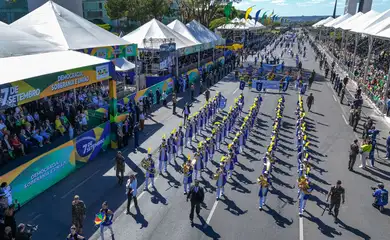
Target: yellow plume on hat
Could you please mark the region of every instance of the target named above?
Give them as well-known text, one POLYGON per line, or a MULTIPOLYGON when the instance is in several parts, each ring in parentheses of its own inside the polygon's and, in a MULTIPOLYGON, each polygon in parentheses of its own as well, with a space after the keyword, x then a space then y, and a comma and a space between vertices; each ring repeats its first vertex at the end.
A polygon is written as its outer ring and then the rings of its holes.
POLYGON ((198 148, 201 148, 203 144, 203 142, 201 140, 198 145, 198 148))
POLYGON ((189 153, 187 156, 187 160, 190 161, 191 159, 191 157, 189 153))
POLYGON ((231 148, 233 144, 229 144, 228 147, 228 149, 232 149, 231 148))
POLYGON ((226 156, 222 156, 220 162, 223 162, 221 163, 226 162, 227 157, 226 156))
POLYGON ((151 154, 151 148, 149 146, 148 150, 148 154, 151 154))
POLYGON ((183 124, 184 123, 180 122, 179 126, 180 128, 183 124))
POLYGON ((236 97, 234 100, 234 103, 237 103, 238 101, 238 99, 236 97))
POLYGON ((171 133, 171 134, 175 134, 176 132, 176 128, 174 128, 171 133))
POLYGON ((217 130, 215 129, 216 128, 212 129, 212 134, 214 135, 215 134, 217 130))
POLYGON ((162 137, 163 141, 164 140, 166 139, 166 135, 165 133, 162 137))

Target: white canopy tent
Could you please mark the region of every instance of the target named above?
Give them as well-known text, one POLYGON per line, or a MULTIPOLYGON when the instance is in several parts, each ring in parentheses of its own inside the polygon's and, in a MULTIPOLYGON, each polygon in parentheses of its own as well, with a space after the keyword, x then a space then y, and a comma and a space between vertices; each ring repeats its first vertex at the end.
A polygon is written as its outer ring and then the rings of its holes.
POLYGON ((128 42, 70 11, 51 1, 48 2, 11 24, 12 27, 20 30, 52 43, 66 50, 74 50, 90 48, 123 45, 128 45, 128 42))
POLYGON ((379 14, 379 13, 373 10, 372 10, 368 12, 367 13, 362 15, 347 23, 340 27, 341 29, 345 30, 349 30, 355 27, 356 26, 358 26, 363 23, 373 18, 379 14))
POLYGON ((0 21, 0 25, 9 25, 5 23, 1 21, 0 21))
POLYGON ((334 28, 338 29, 343 27, 344 26, 345 26, 356 19, 365 14, 361 13, 363 12, 359 12, 357 13, 351 17, 344 21, 340 23, 333 26, 333 28, 334 28))
POLYGON ((375 36, 383 38, 390 39, 390 26, 388 26, 388 28, 384 30, 381 31, 375 35, 375 36))
POLYGON ((198 41, 194 35, 193 35, 185 24, 178 20, 175 20, 170 23, 171 24, 166 25, 171 29, 179 33, 183 36, 195 43, 197 44, 201 44, 203 42, 198 41))
POLYGON ((360 33, 364 33, 365 30, 370 28, 375 25, 389 17, 390 17, 390 9, 386 11, 382 13, 381 13, 374 17, 366 20, 367 21, 361 22, 359 22, 361 23, 350 30, 353 32, 360 33))
POLYGON ((115 66, 115 70, 118 72, 126 72, 130 70, 135 69, 135 64, 131 62, 130 62, 124 58, 117 58, 112 60, 115 66))
POLYGON ((56 51, 58 52, 53 52, 11 57, 4 58, 0 58, 0 72, 2 73, 2 77, 0 81, 0 84, 10 83, 31 78, 64 71, 106 63, 111 63, 107 60, 74 51, 56 51))
POLYGON ((221 44, 221 45, 225 43, 225 39, 222 38, 218 35, 211 31, 207 28, 195 20, 192 20, 192 21, 186 24, 186 25, 188 29, 197 40, 202 43, 208 43, 221 44))
MULTIPOLYGON (((6 58, 10 57, 28 55, 48 52, 52 52, 65 50, 61 48, 27 33, 21 31, 13 28, 6 24, 0 24, 0 58, 6 58)), ((17 64, 19 67, 24 65, 17 64)))
POLYGON ((327 20, 325 19, 323 19, 318 22, 312 25, 312 27, 316 27, 321 24, 325 21, 327 20))
POLYGON ((176 49, 184 48, 196 45, 198 44, 190 40, 179 33, 171 29, 156 19, 152 19, 140 27, 124 36, 123 39, 132 43, 138 44, 138 48, 143 49, 159 49, 161 44, 166 43, 176 43, 176 49))
POLYGON ((329 17, 325 19, 320 21, 321 22, 316 23, 315 26, 316 27, 320 27, 327 23, 328 23, 334 20, 334 18, 333 17, 329 17))
POLYGON ((363 34, 368 34, 370 35, 377 36, 377 34, 386 30, 386 29, 390 29, 390 17, 387 18, 383 20, 384 21, 379 22, 371 27, 364 30, 363 34))
POLYGON ((343 22, 349 18, 353 16, 352 15, 348 13, 347 14, 340 16, 333 20, 325 24, 324 23, 324 27, 332 27, 343 22))

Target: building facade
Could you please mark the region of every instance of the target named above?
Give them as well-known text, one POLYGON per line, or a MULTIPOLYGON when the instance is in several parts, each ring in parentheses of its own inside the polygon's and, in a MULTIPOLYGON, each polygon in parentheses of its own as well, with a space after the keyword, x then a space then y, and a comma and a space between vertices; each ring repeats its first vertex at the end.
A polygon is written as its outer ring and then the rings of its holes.
POLYGON ((344 11, 344 14, 350 13, 349 14, 353 15, 357 12, 358 0, 346 0, 344 11))
POLYGON ((370 11, 372 7, 372 0, 360 0, 359 5, 358 12, 366 13, 370 11))
MULTIPOLYGON (((63 7, 80 16, 83 17, 83 13, 82 2, 84 0, 52 0, 52 2, 54 2, 63 7)), ((49 1, 47 0, 28 0, 28 11, 30 12, 41 6, 47 2, 49 1)), ((19 0, 15 0, 17 1, 19 0)))
POLYGON ((107 1, 105 0, 83 0, 83 12, 84 18, 90 21, 96 22, 100 21, 111 25, 112 23, 111 19, 108 17, 107 12, 104 6, 107 1))
POLYGON ((18 1, 12 0, 0 0, 0 21, 9 24, 13 22, 22 17, 28 13, 28 1, 26 0, 16 0, 18 1))

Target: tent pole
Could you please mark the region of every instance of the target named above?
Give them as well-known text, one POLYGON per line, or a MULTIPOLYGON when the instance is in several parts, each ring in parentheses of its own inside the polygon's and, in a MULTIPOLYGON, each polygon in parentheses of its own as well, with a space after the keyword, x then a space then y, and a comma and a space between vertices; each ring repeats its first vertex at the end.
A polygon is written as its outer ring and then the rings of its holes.
POLYGON ((358 44, 358 35, 359 34, 355 33, 355 44, 353 56, 353 62, 352 67, 353 73, 352 71, 353 76, 353 80, 355 80, 355 71, 356 67, 355 66, 356 56, 358 44))
POLYGON ((333 51, 332 49, 333 56, 335 56, 336 50, 336 29, 334 29, 333 40, 333 51))
MULTIPOLYGON (((140 91, 140 83, 139 83, 140 81, 138 69, 138 58, 136 55, 135 60, 135 74, 136 90, 137 92, 140 91)), ((125 90, 125 85, 126 85, 124 80, 124 88, 125 90)))
POLYGON ((387 77, 387 80, 385 85, 384 102, 385 100, 383 111, 384 114, 387 115, 387 111, 388 105, 387 107, 388 92, 389 88, 390 74, 390 63, 389 66, 387 77))
POLYGON ((179 79, 179 59, 178 61, 179 57, 179 52, 180 51, 176 50, 176 60, 175 58, 176 62, 175 60, 176 64, 175 62, 176 68, 176 77, 178 81, 179 79))
POLYGON ((374 40, 372 36, 369 36, 369 47, 368 51, 367 62, 365 66, 364 75, 363 81, 364 79, 364 82, 367 78, 368 73, 368 69, 371 59, 371 57, 372 53, 371 55, 374 40))

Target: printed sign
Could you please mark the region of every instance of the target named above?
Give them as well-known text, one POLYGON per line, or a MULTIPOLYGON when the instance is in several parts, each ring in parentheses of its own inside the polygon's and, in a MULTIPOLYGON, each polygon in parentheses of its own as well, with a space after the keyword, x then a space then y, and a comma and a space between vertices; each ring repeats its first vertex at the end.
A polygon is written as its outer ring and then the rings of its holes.
POLYGON ((109 79, 112 71, 109 64, 103 64, 92 66, 61 72, 54 73, 6 84, 0 85, 0 109, 4 109, 21 105, 32 101, 80 87, 86 86, 100 81, 109 79))
POLYGON ((239 89, 242 90, 244 90, 245 86, 245 82, 244 81, 240 81, 239 89))

